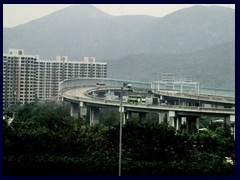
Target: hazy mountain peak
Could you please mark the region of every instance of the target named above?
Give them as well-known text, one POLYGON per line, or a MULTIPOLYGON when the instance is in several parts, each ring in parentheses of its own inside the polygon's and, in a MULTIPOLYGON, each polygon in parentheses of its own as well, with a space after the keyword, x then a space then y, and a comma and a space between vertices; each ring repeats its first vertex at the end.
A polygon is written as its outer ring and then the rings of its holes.
POLYGON ((91 5, 87 4, 79 4, 81 5, 76 5, 70 6, 68 7, 51 14, 50 16, 62 16, 62 15, 75 18, 75 17, 87 19, 90 18, 104 18, 112 16, 102 11, 91 5))
POLYGON ((167 17, 175 17, 179 15, 181 15, 183 17, 190 16, 190 17, 194 15, 195 16, 209 16, 214 14, 215 15, 220 14, 218 15, 223 15, 223 14, 228 16, 234 14, 235 10, 231 8, 219 6, 210 6, 196 5, 194 6, 193 6, 185 8, 179 10, 169 14, 170 15, 164 16, 167 17))

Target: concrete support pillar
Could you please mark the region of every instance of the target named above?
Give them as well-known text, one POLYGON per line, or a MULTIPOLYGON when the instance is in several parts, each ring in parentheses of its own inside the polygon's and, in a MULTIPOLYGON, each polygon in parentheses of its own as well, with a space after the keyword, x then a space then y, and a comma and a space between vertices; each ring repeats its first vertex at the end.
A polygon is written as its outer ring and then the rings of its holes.
POLYGON ((190 117, 187 117, 187 128, 188 132, 196 132, 198 129, 198 127, 196 127, 200 125, 197 123, 197 117, 192 116, 188 116, 190 117))
POLYGON ((190 122, 189 118, 186 118, 186 124, 188 133, 190 130, 190 122))
POLYGON ((224 118, 224 124, 228 126, 230 126, 230 116, 228 116, 224 118))
POLYGON ((230 115, 230 122, 235 122, 235 115, 230 115))
POLYGON ((197 133, 199 130, 199 117, 197 117, 196 119, 196 123, 197 133))
POLYGON ((124 111, 123 121, 123 125, 125 125, 131 117, 131 112, 127 111, 125 113, 124 111))
POLYGON ((185 117, 181 117, 181 124, 186 124, 187 122, 187 118, 185 117))
POLYGON ((87 109, 83 102, 78 102, 80 103, 70 103, 70 113, 71 117, 73 117, 77 119, 82 118, 84 120, 86 119, 87 111, 87 109))
POLYGON ((99 123, 99 108, 95 107, 90 107, 90 126, 94 125, 99 123))
MULTIPOLYGON (((231 127, 231 130, 233 134, 234 138, 235 141, 235 115, 230 115, 230 123, 232 122, 233 123, 233 127, 231 127)), ((231 125, 232 124, 230 124, 230 125, 231 125)))
POLYGON ((79 118, 80 118, 85 121, 86 121, 87 112, 87 108, 85 104, 82 102, 80 102, 79 105, 79 118))
POLYGON ((72 118, 73 114, 73 103, 70 103, 70 115, 72 118))
POLYGON ((180 130, 181 129, 182 119, 180 116, 178 116, 176 126, 176 130, 180 130))
POLYGON ((231 118, 233 120, 234 119, 235 121, 235 116, 234 115, 230 115, 224 118, 224 125, 227 131, 228 128, 230 132, 231 131, 231 127, 230 129, 231 125, 231 120, 230 122, 231 118))
POLYGON ((178 125, 177 123, 178 121, 178 117, 176 116, 172 119, 174 119, 174 126, 177 131, 178 126, 177 128, 178 125))
POLYGON ((159 113, 159 124, 163 123, 164 122, 165 114, 166 113, 159 113))
POLYGON ((144 112, 140 112, 139 115, 140 122, 142 122, 142 119, 143 121, 146 117, 146 113, 144 112))
POLYGON ((78 118, 79 116, 79 105, 76 103, 70 103, 70 113, 71 117, 78 118))
POLYGON ((86 121, 87 111, 87 107, 80 107, 80 118, 84 121, 86 121))
POLYGON ((175 127, 174 120, 175 115, 175 111, 170 111, 168 112, 168 116, 167 120, 169 125, 173 127, 175 127))
POLYGON ((168 124, 173 127, 174 127, 174 117, 168 117, 168 124))

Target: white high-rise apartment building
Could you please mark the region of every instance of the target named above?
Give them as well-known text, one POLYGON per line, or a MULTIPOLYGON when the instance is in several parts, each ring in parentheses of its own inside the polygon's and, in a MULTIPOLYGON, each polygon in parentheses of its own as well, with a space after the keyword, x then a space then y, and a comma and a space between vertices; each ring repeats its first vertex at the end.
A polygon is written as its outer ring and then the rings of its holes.
POLYGON ((34 101, 35 100, 36 76, 36 62, 38 58, 38 56, 26 55, 24 55, 23 50, 19 49, 10 49, 8 53, 9 54, 3 54, 3 107, 8 107, 9 105, 19 103, 17 102, 24 103, 29 103, 34 101))
POLYGON ((37 99, 44 100, 55 99, 59 99, 60 96, 59 91, 59 83, 66 79, 71 79, 84 77, 101 78, 107 78, 107 63, 103 62, 96 62, 96 59, 93 57, 84 57, 84 62, 76 61, 69 61, 66 56, 57 56, 56 60, 40 60, 38 56, 24 55, 23 50, 19 49, 10 49, 8 53, 3 55, 3 107, 5 108, 13 104, 21 103, 20 104, 33 102, 37 99))

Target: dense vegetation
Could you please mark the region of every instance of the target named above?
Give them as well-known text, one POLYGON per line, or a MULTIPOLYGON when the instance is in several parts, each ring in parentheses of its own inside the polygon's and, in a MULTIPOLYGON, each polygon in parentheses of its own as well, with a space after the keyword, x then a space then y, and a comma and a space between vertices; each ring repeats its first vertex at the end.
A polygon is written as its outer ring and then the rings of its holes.
MULTIPOLYGON (((14 107, 5 111, 4 130, 4 175, 111 175, 118 176, 119 134, 119 125, 110 123, 111 112, 107 117, 105 121, 108 125, 101 124, 91 127, 82 121, 69 117, 69 106, 63 105, 38 103, 14 107), (15 114, 15 120, 10 124, 8 120, 14 110, 15 114)), ((216 128, 215 131, 210 130, 195 134, 189 134, 185 130, 177 131, 166 124, 148 123, 144 122, 138 123, 128 122, 123 128, 123 140, 122 175, 235 175, 235 166, 225 161, 225 157, 235 157, 234 139, 230 133, 223 127, 216 128)), ((112 112, 112 118, 118 118, 118 115, 114 112, 112 112)), ((116 119, 112 122, 118 122, 116 119)))

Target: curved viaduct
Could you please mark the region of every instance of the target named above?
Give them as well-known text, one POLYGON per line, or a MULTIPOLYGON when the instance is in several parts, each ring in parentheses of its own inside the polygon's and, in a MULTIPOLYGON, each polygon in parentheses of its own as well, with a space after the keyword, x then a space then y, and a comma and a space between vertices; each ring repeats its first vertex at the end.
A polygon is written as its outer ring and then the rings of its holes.
MULTIPOLYGON (((122 103, 123 121, 124 125, 131 116, 131 112, 139 113, 140 120, 146 117, 146 113, 151 112, 159 113, 159 123, 163 122, 165 118, 170 125, 176 127, 174 128, 179 129, 182 123, 182 119, 186 121, 189 128, 194 124, 198 128, 200 116, 220 116, 224 118, 225 122, 230 123, 230 121, 235 121, 235 102, 234 98, 228 97, 220 97, 205 95, 183 94, 179 94, 178 92, 166 91, 155 91, 150 89, 151 85, 152 84, 143 82, 122 80, 110 79, 86 78, 80 78, 82 79, 66 80, 60 83, 60 90, 62 98, 62 101, 66 101, 71 103, 71 116, 78 118, 80 117, 86 120, 87 108, 89 108, 90 116, 90 125, 99 123, 99 109, 107 107, 118 108, 121 113, 120 102, 119 100, 111 100, 97 96, 98 93, 102 94, 110 91, 120 95, 121 88, 124 83, 132 84, 133 87, 132 92, 140 93, 141 92, 146 94, 150 92, 152 96, 158 97, 163 99, 168 100, 169 104, 160 105, 160 104, 155 105, 151 104, 135 104, 124 102, 122 103), (208 103, 208 107, 203 106, 208 103), (96 84, 100 84, 100 86, 96 86, 96 84)), ((129 89, 123 89, 123 93, 128 93, 129 89)))

